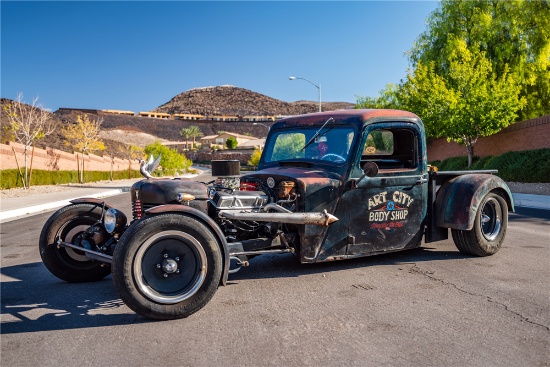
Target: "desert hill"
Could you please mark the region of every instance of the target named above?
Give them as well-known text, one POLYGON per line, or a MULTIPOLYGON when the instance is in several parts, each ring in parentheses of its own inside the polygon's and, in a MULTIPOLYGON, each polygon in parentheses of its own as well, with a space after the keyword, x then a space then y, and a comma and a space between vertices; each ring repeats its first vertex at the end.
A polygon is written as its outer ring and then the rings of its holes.
MULTIPOLYGON (((162 112, 171 114, 178 113, 183 113, 207 115, 234 115, 238 116, 255 115, 293 115, 317 112, 318 108, 317 102, 302 101, 292 102, 286 102, 255 92, 246 89, 233 86, 225 85, 221 86, 198 88, 192 89, 177 95, 168 102, 155 109, 156 112, 162 112)), ((325 111, 349 108, 353 108, 355 104, 344 102, 324 102, 321 107, 325 111)))

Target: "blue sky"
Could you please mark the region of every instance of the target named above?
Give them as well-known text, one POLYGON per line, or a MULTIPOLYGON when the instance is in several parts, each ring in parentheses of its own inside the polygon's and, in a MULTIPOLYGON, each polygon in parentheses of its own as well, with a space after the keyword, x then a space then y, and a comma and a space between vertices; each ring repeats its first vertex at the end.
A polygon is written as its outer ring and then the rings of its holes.
POLYGON ((271 2, 267 1, 221 2, 78 2, 15 2, 1 1, 1 97, 14 99, 18 92, 23 92, 27 101, 38 96, 46 107, 53 110, 63 107, 148 111, 160 106, 176 95, 192 88, 228 84, 258 92, 285 101, 318 100, 317 88, 302 80, 289 81, 288 76, 302 77, 321 84, 323 101, 356 102, 356 96, 375 95, 388 83, 396 83, 406 75, 408 60, 404 54, 426 26, 425 20, 438 4, 432 1, 298 2, 271 2))

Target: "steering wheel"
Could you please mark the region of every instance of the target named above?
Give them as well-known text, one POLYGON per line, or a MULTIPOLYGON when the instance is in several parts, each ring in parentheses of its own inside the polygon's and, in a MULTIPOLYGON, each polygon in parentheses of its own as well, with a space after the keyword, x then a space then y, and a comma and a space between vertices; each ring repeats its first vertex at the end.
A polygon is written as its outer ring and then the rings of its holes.
POLYGON ((330 154, 327 154, 322 157, 321 156, 321 160, 326 160, 334 162, 342 161, 341 162, 345 161, 345 158, 337 154, 333 153, 328 153, 330 154))

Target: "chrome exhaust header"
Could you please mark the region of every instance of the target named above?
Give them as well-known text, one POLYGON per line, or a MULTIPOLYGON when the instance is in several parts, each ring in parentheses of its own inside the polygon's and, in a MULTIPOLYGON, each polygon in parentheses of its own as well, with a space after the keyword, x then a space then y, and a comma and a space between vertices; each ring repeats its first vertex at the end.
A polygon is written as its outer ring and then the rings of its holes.
POLYGON ((338 221, 338 218, 330 214, 325 209, 323 212, 303 213, 276 213, 254 212, 245 212, 223 211, 219 211, 219 217, 234 220, 240 220, 262 222, 287 223, 288 224, 305 224, 323 226, 327 226, 332 223, 338 221))

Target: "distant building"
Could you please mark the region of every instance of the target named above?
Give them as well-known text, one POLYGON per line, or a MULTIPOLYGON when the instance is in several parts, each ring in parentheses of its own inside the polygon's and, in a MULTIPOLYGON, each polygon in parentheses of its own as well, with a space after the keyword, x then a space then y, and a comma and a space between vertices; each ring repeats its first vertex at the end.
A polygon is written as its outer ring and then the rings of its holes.
POLYGON ((202 147, 210 147, 213 145, 218 145, 225 146, 226 142, 229 137, 234 137, 237 141, 238 145, 237 147, 251 140, 259 140, 255 137, 228 132, 224 132, 224 133, 217 135, 204 136, 200 140, 202 147))
MULTIPOLYGON (((185 152, 188 148, 185 141, 181 142, 173 142, 169 141, 171 142, 161 142, 161 144, 167 147, 175 150, 181 153, 185 152)), ((188 143, 190 147, 192 145, 192 141, 190 141, 188 143)))
POLYGON ((259 149, 263 150, 265 143, 266 139, 264 138, 260 138, 262 139, 254 139, 248 140, 237 146, 237 149, 259 149))
POLYGON ((246 122, 271 122, 275 121, 276 117, 274 116, 259 115, 255 116, 249 115, 248 116, 244 116, 242 120, 246 122))
POLYGON ((172 115, 174 120, 201 120, 205 119, 205 116, 204 115, 194 114, 174 114, 172 115))
POLYGON ((103 110, 100 112, 111 114, 116 114, 123 115, 134 116, 135 114, 135 112, 131 111, 118 110, 114 110, 108 109, 110 110, 103 110))
POLYGON ((166 119, 170 119, 171 117, 171 115, 167 113, 153 112, 140 112, 139 111, 138 116, 143 117, 155 118, 166 119))
POLYGON ((235 121, 239 121, 239 120, 238 116, 228 115, 214 116, 216 115, 208 115, 203 119, 211 121, 230 122, 235 121))

